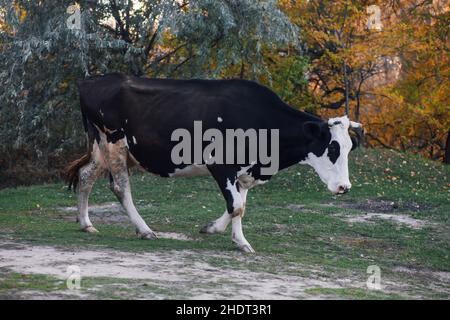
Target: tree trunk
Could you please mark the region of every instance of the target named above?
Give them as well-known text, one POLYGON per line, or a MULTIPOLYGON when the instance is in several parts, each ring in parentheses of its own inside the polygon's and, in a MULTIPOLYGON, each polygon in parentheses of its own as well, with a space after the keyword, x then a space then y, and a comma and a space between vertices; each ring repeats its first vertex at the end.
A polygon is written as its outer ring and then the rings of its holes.
POLYGON ((242 79, 244 79, 245 73, 245 64, 243 60, 241 63, 240 75, 239 78, 242 79))
POLYGON ((444 163, 446 164, 450 164, 450 129, 448 132, 446 144, 444 159, 444 163))
POLYGON ((345 113, 348 117, 349 115, 349 87, 347 71, 347 67, 345 62, 344 60, 343 69, 344 75, 345 93, 345 113))
POLYGON ((359 91, 356 95, 356 100, 357 102, 355 110, 355 121, 358 122, 359 122, 360 118, 360 96, 359 91))

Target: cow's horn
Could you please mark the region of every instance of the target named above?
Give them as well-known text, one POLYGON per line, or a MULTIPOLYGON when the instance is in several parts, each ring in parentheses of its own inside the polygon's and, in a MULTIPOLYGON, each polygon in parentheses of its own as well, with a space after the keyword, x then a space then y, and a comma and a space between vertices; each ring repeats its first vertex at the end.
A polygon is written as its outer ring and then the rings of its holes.
POLYGON ((361 123, 355 122, 354 121, 350 121, 350 127, 353 128, 360 128, 362 127, 361 123))

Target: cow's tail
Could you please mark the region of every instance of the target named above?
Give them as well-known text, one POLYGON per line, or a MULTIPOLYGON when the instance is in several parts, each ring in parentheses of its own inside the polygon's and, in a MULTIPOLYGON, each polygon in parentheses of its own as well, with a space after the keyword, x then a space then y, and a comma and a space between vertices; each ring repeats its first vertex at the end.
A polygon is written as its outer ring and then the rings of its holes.
POLYGON ((70 163, 64 170, 64 176, 65 180, 68 185, 68 189, 71 190, 71 189, 76 190, 78 184, 79 178, 79 172, 81 168, 90 162, 91 154, 92 153, 87 153, 80 158, 70 163))
MULTIPOLYGON (((92 145, 91 140, 93 140, 92 132, 94 128, 89 128, 92 127, 83 111, 83 108, 81 108, 82 117, 84 129, 87 136, 87 142, 88 148, 87 153, 80 158, 71 162, 63 171, 63 176, 68 186, 68 189, 76 191, 78 185, 79 179, 79 172, 81 168, 89 163, 91 159, 92 151, 92 145)), ((84 104, 81 98, 81 91, 80 94, 80 104, 84 104)))

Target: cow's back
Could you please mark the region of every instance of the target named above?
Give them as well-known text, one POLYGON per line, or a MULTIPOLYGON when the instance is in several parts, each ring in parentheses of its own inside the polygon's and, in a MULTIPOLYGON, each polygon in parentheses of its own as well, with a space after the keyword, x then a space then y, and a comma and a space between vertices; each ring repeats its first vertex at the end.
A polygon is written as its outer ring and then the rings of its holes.
MULTIPOLYGON (((168 118, 179 126, 184 127, 183 123, 187 124, 193 120, 201 120, 206 123, 210 120, 222 119, 227 122, 229 128, 246 126, 257 127, 261 124, 262 115, 268 115, 277 106, 283 107, 282 101, 269 89, 253 82, 242 80, 181 80, 141 78, 116 74, 87 78, 79 84, 82 103, 82 110, 91 118, 98 119, 98 115, 102 113, 110 117, 106 121, 114 122, 112 114, 122 117, 131 117, 138 114, 141 120, 151 121, 155 119, 155 125, 160 124, 162 119, 168 118)), ((118 123, 110 123, 113 128, 118 123)))

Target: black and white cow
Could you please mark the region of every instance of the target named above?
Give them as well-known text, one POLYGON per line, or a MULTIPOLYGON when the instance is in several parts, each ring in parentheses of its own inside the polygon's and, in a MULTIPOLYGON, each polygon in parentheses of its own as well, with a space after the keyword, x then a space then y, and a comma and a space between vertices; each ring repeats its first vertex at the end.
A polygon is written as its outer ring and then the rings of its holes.
MULTIPOLYGON (((287 105, 271 90, 254 82, 239 80, 178 80, 141 78, 116 74, 88 78, 79 83, 80 101, 84 126, 88 136, 90 149, 87 155, 69 165, 66 171, 69 186, 78 187, 78 221, 85 232, 97 232, 88 217, 88 198, 94 182, 101 174, 109 172, 111 189, 123 206, 136 228, 137 234, 145 240, 157 237, 140 216, 132 200, 128 171, 130 166, 136 165, 152 173, 165 177, 189 176, 211 174, 216 181, 226 201, 226 211, 221 217, 207 224, 200 231, 204 233, 222 233, 232 222, 232 240, 242 251, 255 252, 243 235, 242 224, 246 203, 247 191, 257 185, 267 182, 275 172, 299 163, 311 165, 332 193, 346 193, 351 187, 348 170, 348 154, 358 143, 349 135, 349 129, 361 126, 345 117, 335 118, 325 121, 313 115, 299 111, 287 105), (237 129, 277 130, 277 170, 270 175, 263 171, 270 165, 257 160, 242 163, 198 162, 175 164, 172 158, 172 152, 179 142, 173 139, 173 132, 180 128, 195 135, 195 123, 200 121, 204 130, 213 129, 225 135, 226 130, 237 129)), ((208 141, 203 141, 201 148, 208 146, 208 141)))

